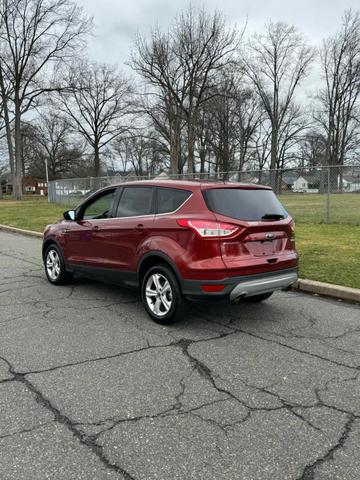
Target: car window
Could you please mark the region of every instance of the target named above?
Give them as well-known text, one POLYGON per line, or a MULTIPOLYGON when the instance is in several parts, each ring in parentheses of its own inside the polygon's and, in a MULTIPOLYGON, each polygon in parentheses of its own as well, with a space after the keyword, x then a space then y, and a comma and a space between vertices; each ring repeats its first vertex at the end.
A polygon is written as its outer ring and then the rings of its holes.
POLYGON ((115 190, 111 190, 106 192, 106 193, 95 199, 86 206, 84 210, 83 217, 84 220, 99 219, 109 218, 111 211, 115 195, 115 190))
POLYGON ((178 209, 185 201, 191 194, 191 192, 186 190, 177 189, 169 188, 157 188, 157 213, 167 213, 172 212, 178 209))
POLYGON ((275 195, 272 190, 252 189, 226 188, 217 188, 215 189, 209 189, 204 191, 204 196, 209 209, 217 213, 236 219, 248 221, 256 221, 286 218, 288 214, 275 195))
POLYGON ((121 196, 116 215, 118 217, 124 217, 137 216, 148 215, 152 213, 153 209, 153 187, 125 187, 121 196))

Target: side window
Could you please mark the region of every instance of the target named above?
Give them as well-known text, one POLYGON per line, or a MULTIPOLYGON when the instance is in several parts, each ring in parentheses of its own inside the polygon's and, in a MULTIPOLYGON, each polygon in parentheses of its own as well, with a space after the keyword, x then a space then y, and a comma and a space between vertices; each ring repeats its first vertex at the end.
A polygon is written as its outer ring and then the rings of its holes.
POLYGON ((139 216, 148 215, 152 213, 153 207, 153 187, 125 187, 120 199, 116 215, 116 217, 124 217, 139 216))
POLYGON ((83 215, 83 220, 100 219, 109 218, 113 203, 115 195, 115 190, 111 190, 97 198, 86 206, 83 215))
POLYGON ((184 190, 169 188, 157 188, 157 203, 158 207, 157 209, 157 213, 167 213, 172 212, 178 209, 185 201, 191 194, 191 192, 184 190))

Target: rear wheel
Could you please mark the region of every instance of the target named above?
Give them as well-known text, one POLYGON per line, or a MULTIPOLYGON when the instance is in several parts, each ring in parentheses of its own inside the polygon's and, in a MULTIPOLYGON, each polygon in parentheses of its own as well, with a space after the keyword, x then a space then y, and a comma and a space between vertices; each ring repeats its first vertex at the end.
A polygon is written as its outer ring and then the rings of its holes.
POLYGON ((163 324, 171 323, 178 320, 183 316, 185 308, 185 300, 182 296, 178 282, 173 272, 166 265, 158 265, 149 269, 143 279, 141 292, 142 294, 142 300, 145 308, 150 317, 157 322, 163 324))
POLYGON ((245 301, 249 303, 255 303, 263 301, 267 299, 272 296, 273 292, 269 292, 267 293, 261 294, 244 298, 245 301))
POLYGON ((55 244, 51 244, 47 249, 45 253, 44 260, 45 271, 47 278, 49 282, 55 285, 60 285, 64 284, 71 279, 71 275, 66 272, 65 262, 64 262, 61 250, 55 244))

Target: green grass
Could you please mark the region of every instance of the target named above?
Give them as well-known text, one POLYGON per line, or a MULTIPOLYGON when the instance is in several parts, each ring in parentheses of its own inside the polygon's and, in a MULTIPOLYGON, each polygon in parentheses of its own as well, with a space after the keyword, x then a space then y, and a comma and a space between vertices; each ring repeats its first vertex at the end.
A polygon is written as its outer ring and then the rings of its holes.
MULTIPOLYGON (((320 224, 324 197, 320 195, 282 195, 281 200, 297 222, 296 230, 297 246, 300 256, 300 277, 357 288, 360 288, 360 226, 347 224, 320 224)), ((25 201, 17 202, 10 199, 0 200, 0 224, 4 224, 17 227, 41 232, 47 224, 52 223, 62 217, 63 212, 72 207, 61 205, 49 204, 46 199, 37 197, 27 197, 25 201)), ((346 194, 342 195, 333 195, 331 199, 334 217, 342 221, 345 219, 350 223, 360 216, 360 195, 354 194, 346 194)))
MULTIPOLYGON (((327 196, 323 194, 283 194, 278 196, 282 203, 297 222, 306 223, 326 223, 327 196)), ((330 194, 330 200, 329 223, 360 225, 360 194, 354 193, 346 193, 344 194, 330 194)))
POLYGON ((46 198, 40 197, 25 197, 25 201, 14 201, 10 199, 0 200, 0 224, 2 224, 25 229, 42 232, 47 224, 53 223, 55 221, 63 217, 63 212, 72 207, 48 203, 46 198))
POLYGON ((300 277, 304 278, 351 287, 356 288, 360 288, 360 227, 351 225, 322 225, 296 224, 296 243, 298 251, 300 255, 300 277))

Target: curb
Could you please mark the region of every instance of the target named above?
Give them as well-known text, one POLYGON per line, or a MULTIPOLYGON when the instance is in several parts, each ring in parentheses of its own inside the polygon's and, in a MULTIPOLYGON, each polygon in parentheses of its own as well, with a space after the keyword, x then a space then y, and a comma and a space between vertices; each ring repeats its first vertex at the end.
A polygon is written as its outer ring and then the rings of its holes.
POLYGON ((347 287, 342 286, 328 283, 304 279, 299 279, 293 288, 299 291, 325 296, 351 302, 360 303, 360 289, 347 287))
POLYGON ((5 225, 0 224, 0 230, 8 231, 8 232, 26 235, 26 236, 30 236, 39 238, 43 238, 43 234, 42 233, 29 230, 22 229, 5 225))
MULTIPOLYGON (((320 295, 351 302, 360 303, 360 289, 352 288, 305 279, 299 279, 296 284, 292 288, 295 290, 308 293, 320 295)), ((0 230, 2 230, 10 232, 39 238, 43 238, 43 234, 41 233, 0 224, 0 230)))

